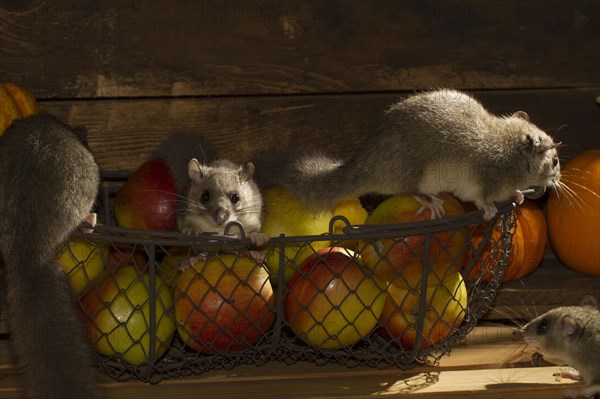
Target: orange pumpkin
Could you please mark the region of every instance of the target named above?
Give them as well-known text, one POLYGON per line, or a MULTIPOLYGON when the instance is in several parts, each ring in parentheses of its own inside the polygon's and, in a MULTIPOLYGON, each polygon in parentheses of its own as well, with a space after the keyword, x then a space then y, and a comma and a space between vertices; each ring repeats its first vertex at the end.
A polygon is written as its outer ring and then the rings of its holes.
MULTIPOLYGON (((542 210, 533 202, 527 200, 517 208, 517 226, 512 240, 513 244, 502 279, 503 282, 519 279, 533 272, 539 265, 543 258, 548 239, 546 223, 542 210)), ((493 244, 484 249, 481 255, 481 261, 476 261, 470 271, 469 276, 474 278, 481 274, 484 281, 489 281, 492 276, 493 270, 501 257, 500 249, 493 244)), ((473 233, 471 239, 473 250, 477 249, 484 237, 484 228, 480 225, 473 233)), ((501 233, 500 226, 495 226, 490 235, 495 243, 499 241, 501 233)), ((471 250, 466 265, 468 265, 473 256, 471 250)))
POLYGON ((583 273, 600 277, 600 149, 592 149, 579 154, 572 159, 563 167, 561 180, 564 188, 550 193, 547 210, 549 234, 553 249, 558 257, 565 265, 574 270, 583 273))
POLYGON ((13 120, 23 118, 40 112, 39 108, 33 95, 27 90, 11 83, 0 83, 0 135, 9 127, 13 120))

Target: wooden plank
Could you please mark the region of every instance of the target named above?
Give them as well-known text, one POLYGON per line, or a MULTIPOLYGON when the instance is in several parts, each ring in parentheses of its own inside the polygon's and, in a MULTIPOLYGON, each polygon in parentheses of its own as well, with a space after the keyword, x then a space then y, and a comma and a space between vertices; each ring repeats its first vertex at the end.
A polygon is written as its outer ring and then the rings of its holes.
MULTIPOLYGON (((419 367, 407 372, 391 368, 380 370, 364 367, 349 368, 334 364, 317 366, 304 362, 288 365, 272 362, 260 367, 245 365, 226 371, 212 371, 199 376, 178 378, 164 381, 157 385, 149 385, 135 381, 117 382, 104 378, 102 385, 106 390, 109 398, 127 398, 142 397, 153 398, 176 397, 180 398, 197 397, 199 391, 205 397, 239 398, 244 397, 277 398, 360 398, 376 396, 395 397, 410 393, 424 398, 455 397, 459 395, 476 398, 499 398, 503 395, 538 398, 559 398, 561 389, 568 381, 555 381, 551 375, 560 369, 556 366, 536 368, 520 368, 526 358, 513 356, 516 343, 511 329, 506 327, 487 326, 477 328, 468 336, 463 345, 455 349, 450 356, 443 357, 438 367, 419 367)), ((5 398, 21 398, 17 377, 9 359, 5 340, 0 342, 0 397, 5 398)))
POLYGON ((503 284, 495 300, 493 309, 483 318, 487 320, 508 319, 528 320, 558 306, 575 306, 580 304, 586 295, 590 295, 596 299, 600 299, 600 277, 589 276, 570 270, 559 261, 550 249, 545 255, 545 259, 535 272, 521 279, 503 284))
MULTIPOLYGON (((74 125, 83 124, 89 128, 89 143, 101 167, 106 170, 132 170, 138 167, 168 134, 179 131, 193 132, 212 144, 220 156, 240 161, 250 159, 257 162, 257 177, 267 178, 271 175, 268 168, 277 166, 265 161, 277 160, 289 148, 317 147, 343 158, 348 158, 362 147, 368 136, 378 124, 384 109, 400 97, 399 93, 382 94, 228 98, 198 99, 194 98, 180 99, 84 101, 41 101, 42 109, 58 116, 74 125)), ((590 147, 600 147, 600 118, 595 101, 600 88, 575 90, 505 91, 480 91, 473 94, 494 113, 505 114, 526 109, 532 121, 565 143, 561 156, 568 157, 590 147)))
POLYGON ((252 2, 212 0, 197 2, 182 0, 169 1, 169 6, 151 0, 119 1, 30 0, 3 3, 0 9, 0 27, 3 43, 0 47, 0 77, 28 87, 40 98, 98 98, 174 96, 257 95, 388 91, 443 86, 495 89, 500 88, 585 87, 598 85, 600 38, 600 6, 596 0, 546 1, 542 7, 536 2, 495 0, 484 2, 470 0, 390 2, 386 0, 307 2, 293 0, 252 2))

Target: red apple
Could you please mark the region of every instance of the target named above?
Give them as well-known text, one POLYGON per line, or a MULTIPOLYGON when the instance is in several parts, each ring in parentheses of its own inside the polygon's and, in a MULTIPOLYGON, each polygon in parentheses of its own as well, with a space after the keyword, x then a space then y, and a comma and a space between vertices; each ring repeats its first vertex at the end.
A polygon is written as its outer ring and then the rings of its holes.
POLYGON ((148 266, 148 260, 145 253, 134 246, 125 244, 113 244, 109 252, 107 265, 109 269, 113 269, 113 270, 125 265, 130 265, 134 266, 141 271, 146 271, 148 266))
POLYGON ((446 339, 460 324, 464 318, 467 305, 467 289, 462 277, 457 268, 449 267, 442 275, 432 272, 428 273, 426 293, 423 293, 420 278, 412 280, 406 284, 389 284, 387 299, 382 313, 380 333, 386 338, 411 351, 417 344, 419 349, 429 347, 446 339), (425 295, 425 307, 424 312, 420 312, 421 297, 425 295), (419 329, 419 317, 422 313, 423 323, 419 329))
MULTIPOLYGON (((431 234, 429 251, 426 255, 426 235, 418 234, 402 237, 390 238, 389 233, 383 238, 361 241, 360 246, 362 259, 367 266, 373 270, 374 274, 391 283, 404 283, 415 278, 420 279, 424 261, 428 260, 430 270, 443 272, 449 264, 462 265, 466 255, 466 239, 467 233, 466 229, 452 229, 431 234)), ((422 204, 413 197, 408 195, 396 195, 381 203, 366 220, 365 224, 398 224, 430 220, 430 211, 426 210, 419 215, 416 214, 422 204)), ((452 216, 464 213, 464 209, 459 202, 450 195, 443 194, 438 197, 444 201, 443 206, 446 212, 446 216, 452 216)))
POLYGON ((385 302, 385 289, 382 282, 357 263, 356 257, 350 250, 339 247, 322 249, 305 259, 292 280, 285 298, 286 319, 295 333, 307 344, 326 349, 334 349, 353 345, 365 337, 376 327, 385 302))
POLYGON ((175 316, 180 337, 191 349, 207 354, 219 354, 236 352, 250 347, 256 344, 268 333, 275 319, 275 298, 267 270, 248 257, 231 254, 212 254, 204 258, 200 258, 193 266, 179 274, 175 283, 175 316))
POLYGON ((114 203, 114 210, 116 219, 119 226, 127 228, 147 230, 159 230, 168 231, 176 229, 176 220, 177 188, 168 166, 165 161, 157 159, 148 161, 141 166, 126 182, 116 195, 114 203))

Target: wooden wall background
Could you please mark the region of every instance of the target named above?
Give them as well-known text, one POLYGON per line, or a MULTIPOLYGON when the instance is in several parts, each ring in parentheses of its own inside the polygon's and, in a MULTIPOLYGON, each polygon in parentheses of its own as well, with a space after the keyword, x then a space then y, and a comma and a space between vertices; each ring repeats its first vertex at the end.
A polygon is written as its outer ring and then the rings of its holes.
POLYGON ((451 87, 470 91, 494 112, 507 113, 522 109, 528 112, 534 122, 567 144, 562 154, 565 158, 588 147, 600 147, 600 109, 597 104, 600 93, 600 4, 597 0, 399 1, 276 1, 158 1, 152 0, 106 1, 1 0, 0 5, 0 80, 17 83, 32 90, 44 109, 72 123, 88 126, 90 146, 103 170, 132 170, 141 164, 164 137, 174 131, 194 131, 213 143, 221 156, 239 160, 252 159, 258 152, 277 153, 288 147, 310 144, 325 148, 337 155, 348 156, 359 149, 375 126, 384 108, 402 95, 426 88, 451 87))

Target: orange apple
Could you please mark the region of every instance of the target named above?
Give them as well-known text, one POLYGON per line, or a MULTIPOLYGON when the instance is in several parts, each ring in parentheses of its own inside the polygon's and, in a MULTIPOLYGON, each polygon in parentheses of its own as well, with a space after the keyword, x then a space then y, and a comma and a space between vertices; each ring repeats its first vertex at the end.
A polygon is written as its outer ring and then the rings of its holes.
POLYGON ((266 270, 248 257, 231 254, 211 254, 204 258, 198 258, 193 266, 179 274, 175 283, 175 314, 179 335, 185 344, 192 349, 207 354, 220 354, 236 352, 250 347, 258 343, 270 330, 275 319, 275 296, 266 270))
POLYGON ((175 218, 178 195, 176 185, 168 165, 161 159, 146 161, 127 181, 115 196, 114 205, 114 211, 117 224, 122 227, 135 229, 171 231, 176 229, 176 222, 175 218))
MULTIPOLYGON (((308 236, 326 234, 329 230, 329 224, 332 216, 332 212, 315 212, 306 207, 296 198, 283 188, 273 186, 263 191, 263 201, 265 205, 265 216, 261 232, 270 237, 277 237, 283 234, 289 237, 300 236, 308 236)), ((309 243, 304 242, 290 243, 286 244, 284 254, 284 280, 287 284, 292 278, 295 271, 302 261, 319 249, 330 246, 325 236, 323 240, 314 240, 309 243)), ((265 253, 265 263, 274 280, 279 272, 280 264, 280 253, 279 246, 272 245, 265 253)))
POLYGON ((294 332, 307 344, 324 349, 333 349, 351 346, 367 336, 376 327, 385 302, 385 288, 382 282, 359 264, 354 253, 346 248, 336 247, 322 249, 305 260, 289 285, 285 298, 285 317, 294 332))
MULTIPOLYGON (((420 278, 424 261, 427 260, 431 271, 445 270, 448 264, 462 265, 466 255, 466 246, 467 228, 462 229, 452 229, 431 234, 430 247, 426 254, 426 235, 416 233, 402 237, 389 237, 367 240, 361 240, 360 247, 361 256, 364 263, 378 276, 387 281, 392 282, 398 279, 420 278)), ((366 220, 365 224, 383 225, 388 224, 398 224, 430 220, 430 211, 426 210, 419 215, 416 214, 422 204, 413 197, 408 195, 396 195, 382 202, 366 220)), ((450 195, 443 194, 438 197, 444 201, 443 205, 447 216, 459 215, 465 212, 460 203, 450 195)))
POLYGON ((407 349, 411 350, 415 348, 421 349, 429 347, 441 342, 454 332, 464 319, 467 305, 467 289, 462 277, 456 268, 450 267, 442 274, 431 272, 427 274, 427 290, 423 293, 420 278, 404 283, 389 285, 387 297, 381 317, 381 335, 407 349), (425 295, 425 310, 422 315, 424 323, 419 327, 420 303, 423 295, 425 295))
POLYGON ((93 290, 89 290, 81 299, 81 306, 87 332, 99 353, 107 357, 119 359, 133 365, 141 365, 147 363, 153 363, 164 354, 170 345, 175 333, 175 323, 169 311, 173 303, 173 293, 167 284, 156 274, 154 279, 156 333, 155 337, 151 337, 149 326, 151 321, 150 314, 150 306, 152 299, 149 288, 150 284, 149 275, 136 269, 133 265, 124 265, 108 276, 93 290), (155 353, 150 353, 150 343, 155 338, 155 353))

